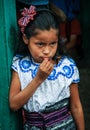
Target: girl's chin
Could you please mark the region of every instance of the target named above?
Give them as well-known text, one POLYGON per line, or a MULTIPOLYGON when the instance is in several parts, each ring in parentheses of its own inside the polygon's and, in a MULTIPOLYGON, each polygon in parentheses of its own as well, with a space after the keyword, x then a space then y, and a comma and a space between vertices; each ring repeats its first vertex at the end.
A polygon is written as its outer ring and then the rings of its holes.
POLYGON ((42 63, 44 59, 35 59, 33 60, 37 63, 42 63))
POLYGON ((45 60, 51 60, 51 58, 45 57, 44 58, 40 58, 34 59, 35 62, 40 63, 41 63, 45 60))

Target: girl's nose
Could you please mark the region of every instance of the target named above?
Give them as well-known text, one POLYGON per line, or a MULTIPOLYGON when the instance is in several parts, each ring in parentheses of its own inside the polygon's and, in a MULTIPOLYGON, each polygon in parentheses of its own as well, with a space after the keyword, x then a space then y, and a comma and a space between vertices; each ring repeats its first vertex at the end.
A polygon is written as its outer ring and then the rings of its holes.
POLYGON ((44 54, 49 54, 50 52, 50 51, 49 47, 45 47, 43 51, 44 54))

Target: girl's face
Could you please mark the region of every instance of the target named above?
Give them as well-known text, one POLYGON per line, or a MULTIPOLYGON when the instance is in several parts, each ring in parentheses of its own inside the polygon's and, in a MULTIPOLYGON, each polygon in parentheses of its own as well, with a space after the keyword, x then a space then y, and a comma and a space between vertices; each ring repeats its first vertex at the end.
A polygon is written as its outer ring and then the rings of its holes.
POLYGON ((48 30, 41 31, 43 30, 38 30, 38 34, 34 36, 33 36, 28 40, 27 40, 26 44, 28 44, 28 46, 30 53, 35 61, 36 62, 41 63, 45 58, 50 59, 52 59, 54 56, 57 50, 58 42, 58 31, 54 29, 51 28, 48 32, 48 30))

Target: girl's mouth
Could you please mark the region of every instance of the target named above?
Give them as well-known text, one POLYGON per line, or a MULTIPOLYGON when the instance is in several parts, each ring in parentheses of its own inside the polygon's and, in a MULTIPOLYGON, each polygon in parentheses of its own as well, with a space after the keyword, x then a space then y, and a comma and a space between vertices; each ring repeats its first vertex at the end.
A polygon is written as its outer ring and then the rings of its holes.
POLYGON ((53 59, 50 57, 46 57, 42 58, 45 60, 45 59, 49 60, 53 59))

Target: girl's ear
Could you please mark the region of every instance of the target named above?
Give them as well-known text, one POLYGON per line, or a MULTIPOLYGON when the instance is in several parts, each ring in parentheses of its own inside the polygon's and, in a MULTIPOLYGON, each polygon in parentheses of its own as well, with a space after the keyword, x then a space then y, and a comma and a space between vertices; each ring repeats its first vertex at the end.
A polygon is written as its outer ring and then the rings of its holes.
POLYGON ((22 37, 25 44, 28 44, 29 41, 25 34, 24 33, 22 37))

